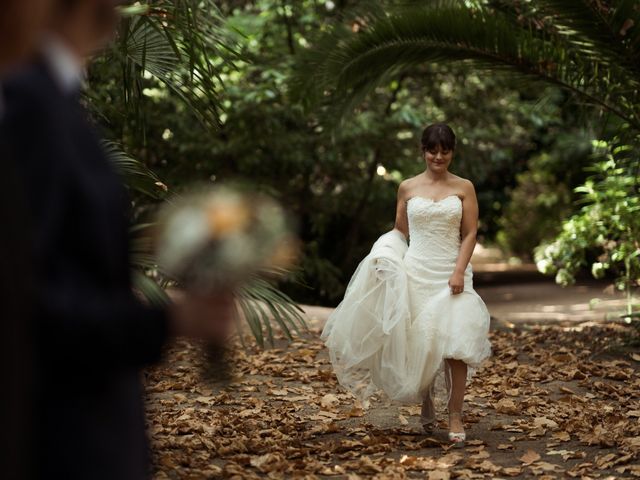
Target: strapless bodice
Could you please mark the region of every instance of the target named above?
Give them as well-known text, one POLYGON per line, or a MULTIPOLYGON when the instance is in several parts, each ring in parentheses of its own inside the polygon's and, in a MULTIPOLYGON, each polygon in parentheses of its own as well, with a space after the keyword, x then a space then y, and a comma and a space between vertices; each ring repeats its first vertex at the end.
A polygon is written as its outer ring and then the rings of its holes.
POLYGON ((407 211, 409 230, 409 249, 407 253, 412 257, 427 260, 455 261, 458 255, 461 241, 460 232, 460 224, 462 216, 462 200, 456 195, 450 195, 437 201, 426 197, 416 196, 409 199, 407 203, 407 211))

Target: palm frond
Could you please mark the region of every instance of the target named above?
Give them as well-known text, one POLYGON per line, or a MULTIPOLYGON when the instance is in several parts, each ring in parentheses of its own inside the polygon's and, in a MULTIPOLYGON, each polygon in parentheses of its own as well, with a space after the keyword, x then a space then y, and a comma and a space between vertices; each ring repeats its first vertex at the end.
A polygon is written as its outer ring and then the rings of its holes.
POLYGON ((255 338, 260 346, 264 346, 265 332, 272 346, 275 341, 271 322, 275 321, 288 339, 293 340, 293 331, 301 335, 301 329, 307 330, 307 326, 303 315, 304 311, 289 297, 263 278, 256 278, 251 283, 241 290, 238 300, 247 322, 255 338))
POLYGON ((125 153, 120 146, 113 142, 109 141, 103 141, 102 145, 108 157, 113 163, 118 171, 124 176, 126 185, 132 189, 156 199, 163 198, 168 188, 155 173, 139 161, 134 159, 125 153))
POLYGON ((458 6, 447 6, 435 8, 426 7, 407 9, 381 16, 361 31, 354 33, 346 25, 338 25, 329 33, 321 37, 315 46, 303 56, 292 89, 297 98, 312 104, 333 92, 332 100, 344 98, 347 105, 352 106, 368 91, 383 81, 413 66, 430 62, 445 62, 462 61, 471 63, 475 68, 491 72, 499 71, 532 80, 540 80, 561 86, 614 113, 640 130, 640 119, 637 112, 640 96, 640 82, 633 72, 620 65, 598 62, 563 43, 551 41, 538 33, 514 24, 501 13, 458 6))
POLYGON ((591 0, 537 0, 531 4, 542 12, 552 17, 554 27, 560 31, 577 49, 597 60, 620 64, 636 72, 640 72, 640 51, 632 48, 632 35, 640 30, 640 9, 636 0, 617 0, 609 5, 591 0))
POLYGON ((222 103, 218 94, 223 84, 219 72, 222 66, 234 68, 233 62, 242 59, 230 36, 225 33, 224 21, 213 0, 159 0, 139 5, 127 10, 116 42, 108 54, 121 64, 123 90, 127 103, 137 110, 137 103, 143 100, 143 84, 148 75, 161 82, 188 104, 195 115, 207 125, 218 126, 222 103))
POLYGON ((157 269, 157 261, 154 252, 155 248, 154 233, 156 226, 154 223, 139 223, 132 226, 129 231, 130 235, 130 256, 131 262, 137 270, 146 271, 157 269))
POLYGON ((163 288, 156 282, 147 276, 140 270, 133 271, 133 287, 151 304, 160 307, 166 307, 171 302, 170 299, 163 288))
MULTIPOLYGON (((192 112, 206 124, 217 126, 221 105, 218 93, 223 83, 219 73, 222 67, 233 68, 233 62, 242 59, 222 27, 224 22, 213 0, 155 0, 125 8, 123 22, 118 39, 102 62, 119 61, 126 106, 136 110, 143 98, 143 91, 150 77, 162 83, 191 107, 192 112)), ((306 326, 302 310, 294 301, 263 278, 257 278, 240 292, 238 304, 257 343, 264 347, 265 337, 273 344, 275 340, 272 322, 278 324, 288 339, 306 326)), ((153 224, 139 224, 132 228, 131 259, 135 269, 133 274, 134 286, 152 304, 165 305, 171 301, 165 292, 161 272, 156 278, 145 274, 157 272, 154 250, 153 224)), ((168 201, 164 194, 167 188, 154 173, 141 163, 130 157, 115 143, 105 142, 104 147, 130 187, 145 194, 168 201)), ((278 275, 284 271, 269 272, 278 275)))
POLYGON ((127 34, 127 39, 124 52, 127 58, 146 71, 159 78, 165 78, 171 74, 175 69, 177 63, 180 59, 179 51, 175 45, 171 43, 170 38, 164 35, 162 31, 154 23, 147 20, 145 16, 133 20, 127 34))

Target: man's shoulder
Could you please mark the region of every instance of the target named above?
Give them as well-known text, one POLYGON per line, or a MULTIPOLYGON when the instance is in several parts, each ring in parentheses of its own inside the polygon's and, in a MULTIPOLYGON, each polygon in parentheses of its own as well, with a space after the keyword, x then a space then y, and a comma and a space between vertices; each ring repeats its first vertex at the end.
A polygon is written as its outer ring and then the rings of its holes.
POLYGON ((59 108, 62 97, 51 75, 47 70, 46 66, 39 62, 34 62, 25 66, 6 78, 3 82, 3 89, 7 113, 16 115, 27 113, 31 115, 43 114, 48 110, 54 110, 59 108))
POLYGON ((20 165, 29 175, 46 176, 59 176, 70 162, 69 147, 73 134, 70 130, 69 104, 57 87, 54 81, 42 65, 35 63, 24 67, 3 81, 5 105, 3 127, 5 139, 16 156, 20 158, 20 165))

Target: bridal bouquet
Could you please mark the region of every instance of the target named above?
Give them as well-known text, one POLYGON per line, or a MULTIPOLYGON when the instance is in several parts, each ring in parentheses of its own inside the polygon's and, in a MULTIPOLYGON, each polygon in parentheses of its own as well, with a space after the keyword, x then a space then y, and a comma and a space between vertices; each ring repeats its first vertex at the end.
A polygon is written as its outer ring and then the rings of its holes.
POLYGON ((243 193, 229 187, 215 187, 174 200, 159 215, 158 264, 165 274, 187 287, 204 290, 241 284, 257 273, 272 272, 290 266, 296 258, 296 241, 289 227, 285 213, 278 203, 263 195, 243 193))

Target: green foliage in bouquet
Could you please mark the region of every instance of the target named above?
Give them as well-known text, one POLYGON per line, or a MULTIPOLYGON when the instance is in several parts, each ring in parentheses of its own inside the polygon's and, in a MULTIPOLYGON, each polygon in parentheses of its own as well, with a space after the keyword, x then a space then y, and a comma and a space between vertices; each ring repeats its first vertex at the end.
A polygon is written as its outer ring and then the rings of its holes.
POLYGON ((636 172, 630 171, 618 157, 631 150, 627 145, 613 148, 603 142, 597 146, 607 149, 606 157, 587 169, 594 173, 575 191, 582 195, 583 208, 563 224, 561 233, 551 242, 542 244, 535 249, 535 259, 539 270, 546 274, 555 274, 556 283, 563 285, 573 284, 577 273, 585 267, 590 269, 594 278, 603 278, 608 274, 613 274, 615 288, 626 291, 627 305, 626 318, 639 317, 633 310, 632 292, 640 285, 640 186, 636 172))

